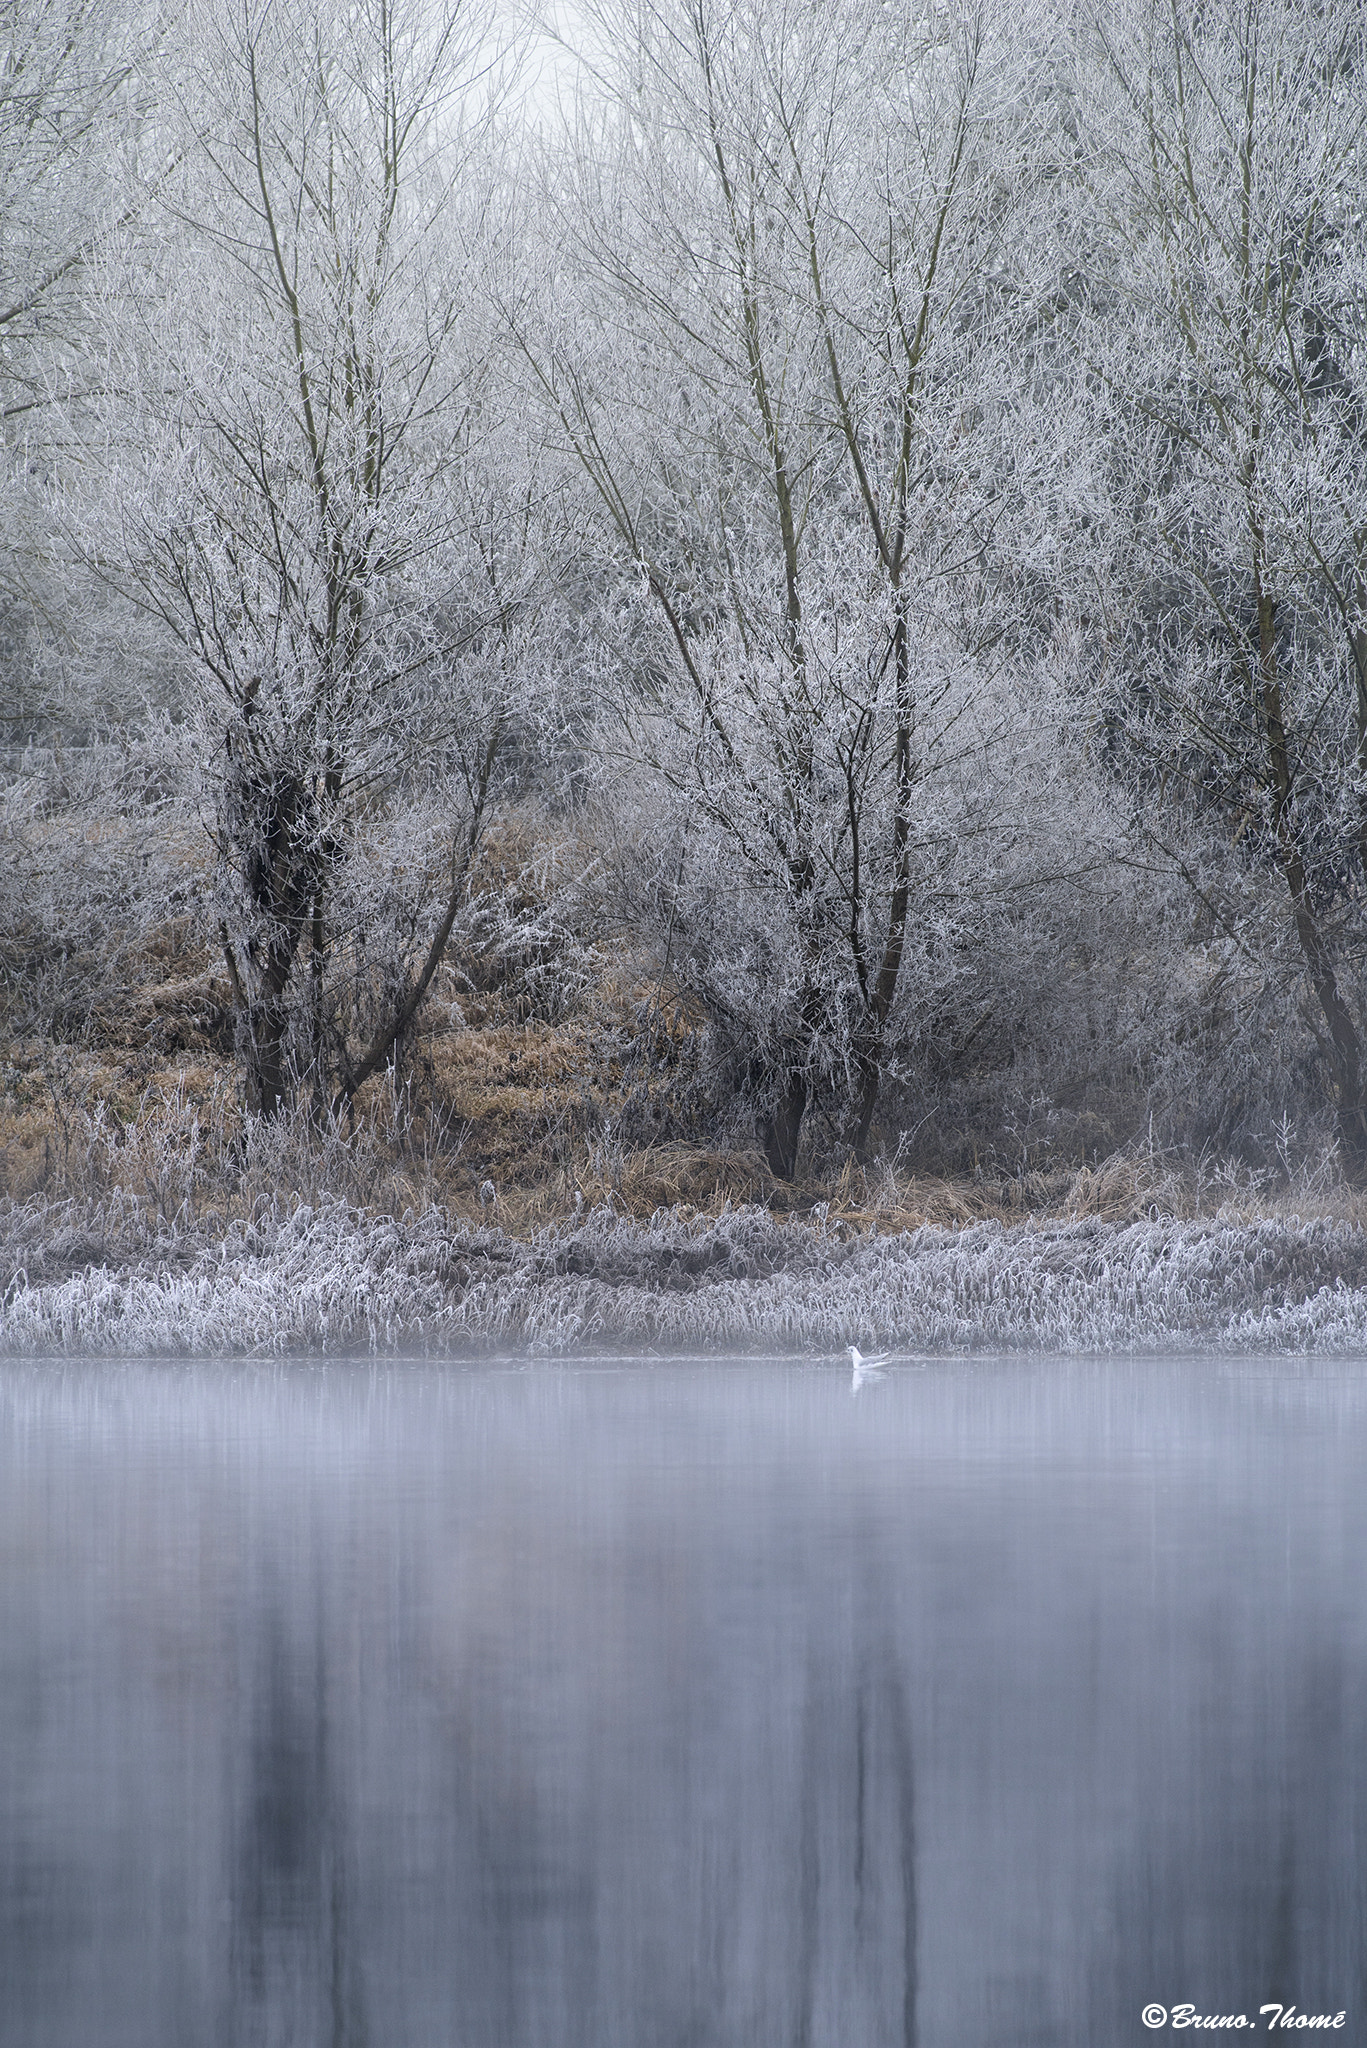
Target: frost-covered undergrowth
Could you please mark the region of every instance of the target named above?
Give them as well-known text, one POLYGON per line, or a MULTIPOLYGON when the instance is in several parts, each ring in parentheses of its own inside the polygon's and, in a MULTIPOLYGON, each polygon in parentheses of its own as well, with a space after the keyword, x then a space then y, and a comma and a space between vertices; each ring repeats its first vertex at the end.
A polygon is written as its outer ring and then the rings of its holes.
POLYGON ((1334 1351, 1367 1349, 1367 1232, 1322 1221, 977 1224, 959 1231, 927 1227, 898 1236, 846 1235, 810 1224, 778 1223, 764 1209, 738 1209, 710 1222, 683 1223, 668 1214, 639 1225, 603 1212, 525 1243, 494 1229, 453 1228, 439 1210, 402 1222, 363 1219, 340 1202, 229 1227, 222 1237, 193 1249, 164 1235, 116 1262, 52 1265, 51 1241, 24 1264, 23 1211, 8 1218, 12 1275, 0 1313, 0 1352, 191 1354, 382 1351, 470 1353, 497 1349, 830 1352, 852 1339, 907 1351, 1187 1349, 1334 1351))

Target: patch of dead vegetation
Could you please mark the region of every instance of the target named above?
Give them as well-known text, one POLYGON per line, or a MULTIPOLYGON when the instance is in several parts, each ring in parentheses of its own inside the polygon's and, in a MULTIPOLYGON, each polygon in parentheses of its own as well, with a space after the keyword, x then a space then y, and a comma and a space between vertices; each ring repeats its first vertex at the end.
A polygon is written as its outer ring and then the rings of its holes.
MULTIPOLYGON (((1053 1219, 1131 1223, 1154 1219, 1320 1217, 1367 1226, 1367 1198, 1346 1187, 1330 1158, 1312 1175, 1181 1159, 1133 1143, 1097 1160, 1015 1172, 927 1172, 925 1160, 854 1160, 783 1184, 752 1146, 723 1146, 698 1110, 699 1045, 706 1021, 697 1008, 604 950, 574 1001, 546 1016, 529 1007, 514 964, 455 958, 441 973, 400 1069, 376 1077, 341 1117, 307 1104, 272 1126, 253 1126, 243 1109, 222 966, 184 915, 156 929, 124 973, 88 1007, 76 1043, 38 1036, 11 1043, 0 1061, 0 1194, 21 1202, 31 1197, 100 1202, 119 1190, 158 1216, 190 1225, 250 1216, 259 1203, 341 1197, 369 1215, 420 1215, 432 1208, 524 1238, 600 1210, 643 1223, 664 1212, 686 1222, 753 1207, 847 1236, 1053 1219)), ((526 885, 536 848, 514 822, 484 853, 490 889, 526 885)))

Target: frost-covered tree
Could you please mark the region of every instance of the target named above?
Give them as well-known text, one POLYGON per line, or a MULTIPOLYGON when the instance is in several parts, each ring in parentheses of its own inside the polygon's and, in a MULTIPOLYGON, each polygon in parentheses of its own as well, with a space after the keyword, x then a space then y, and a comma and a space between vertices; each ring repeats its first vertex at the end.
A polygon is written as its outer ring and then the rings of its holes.
MULTIPOLYGON (((216 865, 215 919, 236 1007, 250 1104, 268 1114, 282 1106, 301 1067, 347 1099, 390 1055, 430 983, 459 910, 508 726, 511 672, 520 657, 521 542, 516 522, 499 519, 509 480, 492 475, 485 443, 496 422, 480 271, 489 245, 492 170, 481 154, 490 104, 479 84, 487 22, 464 7, 400 8, 385 0, 252 0, 191 10, 165 92, 167 138, 180 167, 161 192, 155 235, 128 235, 109 273, 111 335, 104 458, 80 513, 86 547, 103 572, 170 633, 187 676, 216 865), (355 963, 363 905, 376 894, 364 865, 367 836, 403 788, 407 813, 416 783, 442 791, 441 888, 400 949, 369 944, 369 957, 391 956, 383 1000, 340 1016, 327 991, 355 963)), ((421 872, 430 880, 434 848, 423 842, 421 872)))
POLYGON ((0 422, 3 426, 0 487, 0 714, 13 739, 26 738, 41 709, 32 668, 37 636, 66 627, 72 608, 71 592, 49 560, 50 514, 44 487, 66 457, 72 409, 89 371, 88 268, 110 221, 136 213, 144 189, 136 174, 138 144, 147 111, 143 61, 156 32, 151 7, 114 5, 112 0, 7 0, 0 8, 0 422))
POLYGON ((1313 1002, 1346 1167, 1367 1171, 1367 1077, 1363 1067, 1362 906, 1367 885, 1367 462, 1364 315, 1367 311, 1367 45, 1361 8, 1347 0, 1223 0, 1200 6, 1133 0, 1099 14, 1084 39, 1078 117, 1090 215, 1079 242, 1091 248, 1086 352, 1098 382, 1118 504, 1135 544, 1115 598, 1128 591, 1130 612, 1112 619, 1114 690, 1108 712, 1150 810, 1182 790, 1189 808, 1223 818, 1244 872, 1276 878, 1313 1002))
POLYGON ((113 6, 109 0, 7 0, 0 10, 0 404, 12 447, 59 383, 76 371, 84 313, 82 296, 87 260, 110 214, 134 201, 127 154, 136 141, 143 109, 139 65, 152 30, 138 10, 113 6))
POLYGON ((815 1096, 838 1100, 847 1140, 865 1145, 882 1082, 981 957, 989 926, 1011 918, 1005 884, 1022 876, 1022 775, 1058 759, 1023 730, 1017 570, 1026 473, 1045 449, 1011 417, 1022 395, 1002 293, 1011 219, 1030 175, 1029 41, 980 3, 923 16, 857 3, 827 14, 768 0, 686 0, 603 12, 595 43, 613 54, 602 89, 585 108, 573 161, 554 160, 567 240, 540 313, 518 313, 527 358, 597 499, 605 552, 626 574, 615 622, 631 679, 618 708, 658 858, 636 877, 677 977, 695 987, 731 1043, 773 1170, 792 1176, 804 1114, 815 1096))

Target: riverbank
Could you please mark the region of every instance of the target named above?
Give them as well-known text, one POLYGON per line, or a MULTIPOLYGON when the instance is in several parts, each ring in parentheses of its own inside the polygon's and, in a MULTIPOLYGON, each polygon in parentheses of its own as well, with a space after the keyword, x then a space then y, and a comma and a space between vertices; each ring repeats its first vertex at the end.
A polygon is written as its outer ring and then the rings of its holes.
POLYGON ((143 1219, 11 1205, 1 1220, 9 1279, 0 1313, 0 1351, 18 1355, 405 1354, 456 1356, 519 1351, 556 1355, 604 1352, 834 1354, 851 1341, 914 1355, 989 1351, 1230 1351, 1338 1353, 1367 1351, 1367 1232, 1354 1222, 1322 1218, 983 1221, 886 1232, 852 1227, 827 1215, 787 1221, 756 1205, 688 1219, 664 1212, 644 1223, 603 1208, 526 1237, 454 1220, 438 1208, 400 1220, 366 1215, 333 1200, 274 1210, 197 1240, 143 1219))

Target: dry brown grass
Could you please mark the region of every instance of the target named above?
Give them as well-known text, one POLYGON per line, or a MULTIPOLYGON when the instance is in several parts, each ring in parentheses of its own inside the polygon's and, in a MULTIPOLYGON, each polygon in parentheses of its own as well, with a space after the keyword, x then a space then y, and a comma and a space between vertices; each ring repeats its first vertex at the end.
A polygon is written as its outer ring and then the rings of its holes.
MULTIPOLYGON (((605 958, 590 997, 557 1023, 527 1013, 523 1000, 462 962, 441 976, 403 1074, 377 1077, 344 1122, 319 1125, 304 1111, 268 1129, 248 1125, 229 1043, 226 983, 184 920, 155 933, 123 983, 105 989, 83 1019, 78 1044, 34 1038, 10 1044, 0 1062, 0 1195, 99 1200, 120 1189, 153 1215, 190 1222, 250 1214, 259 1202, 340 1196, 374 1215, 443 1208, 455 1218, 493 1221, 519 1237, 603 1206, 640 1221, 667 1210, 686 1220, 754 1204, 851 1232, 896 1232, 928 1224, 954 1228, 987 1219, 1086 1218, 1322 1216, 1367 1225, 1367 1197, 1345 1187, 1329 1159, 1315 1172, 1275 1176, 1128 1147, 1094 1164, 1015 1174, 937 1176, 887 1160, 863 1167, 851 1157, 829 1174, 781 1184, 755 1149, 722 1149, 704 1127, 689 1138, 686 1096, 703 1019, 685 1004, 605 958), (622 1130, 653 1126, 667 1133, 655 1142, 623 1142, 622 1130)), ((528 856, 515 835, 488 848, 485 859, 512 874, 528 856)))
POLYGON ((1180 1158, 1131 1145, 1092 1166, 1083 1166, 1072 1179, 1060 1212, 1070 1218, 1094 1217, 1109 1222, 1133 1222, 1148 1218, 1184 1221, 1208 1216, 1232 1223, 1291 1218, 1331 1220, 1367 1228, 1367 1192, 1344 1182, 1333 1154, 1293 1172, 1251 1169, 1236 1162, 1180 1158))
POLYGON ((157 1032, 133 1029, 131 1004, 118 1021, 122 1043, 71 1049, 35 1039, 12 1047, 0 1073, 0 1195, 100 1199, 120 1189, 153 1214, 185 1222, 250 1214, 261 1201, 341 1195, 364 1212, 398 1214, 440 1206, 457 1219, 493 1221, 517 1237, 604 1206, 642 1222, 662 1210, 688 1220, 751 1204, 854 1232, 893 1233, 929 1224, 954 1228, 987 1219, 1095 1217, 1110 1222, 1217 1215, 1229 1221, 1296 1214, 1367 1224, 1367 1199, 1328 1171, 1298 1183, 1127 1149, 1095 1165, 1012 1178, 943 1177, 848 1161, 832 1178, 777 1182, 758 1151, 679 1140, 625 1147, 610 1135, 626 1077, 609 1035, 579 1020, 563 1026, 513 1022, 484 1005, 485 1022, 465 1022, 454 1009, 425 1039, 418 1067, 402 1084, 384 1076, 365 1090, 348 1122, 319 1129, 303 1112, 268 1129, 248 1127, 232 1060, 202 1044, 193 1055, 159 1049, 157 1032))

